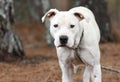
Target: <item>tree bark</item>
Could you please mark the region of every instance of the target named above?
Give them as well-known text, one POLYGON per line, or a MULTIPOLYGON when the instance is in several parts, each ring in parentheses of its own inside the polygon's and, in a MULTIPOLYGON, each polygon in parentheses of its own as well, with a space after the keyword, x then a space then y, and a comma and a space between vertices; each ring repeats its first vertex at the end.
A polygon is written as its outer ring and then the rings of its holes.
POLYGON ((40 20, 40 16, 42 12, 41 5, 42 7, 41 0, 28 0, 29 6, 28 6, 30 13, 30 14, 32 17, 32 18, 35 22, 39 22, 40 20))
POLYGON ((23 48, 22 42, 17 34, 12 30, 12 26, 14 23, 14 13, 13 0, 4 0, 0 1, 0 6, 1 4, 0 11, 1 11, 0 14, 0 55, 4 55, 4 57, 7 53, 8 54, 12 56, 23 58, 25 57, 24 51, 23 48))

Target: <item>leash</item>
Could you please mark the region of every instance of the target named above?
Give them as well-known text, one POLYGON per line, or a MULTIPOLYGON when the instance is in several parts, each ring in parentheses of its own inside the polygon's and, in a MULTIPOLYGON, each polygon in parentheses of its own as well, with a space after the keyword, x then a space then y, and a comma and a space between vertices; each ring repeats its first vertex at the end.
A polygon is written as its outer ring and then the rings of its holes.
POLYGON ((78 51, 80 49, 79 45, 81 42, 83 38, 84 34, 84 30, 83 29, 82 35, 81 35, 79 43, 77 47, 75 48, 68 47, 66 48, 71 49, 75 51, 75 54, 78 59, 79 60, 83 62, 79 56, 78 51))
POLYGON ((82 61, 83 62, 79 56, 78 51, 80 49, 79 45, 81 42, 83 38, 84 34, 84 29, 80 38, 79 44, 78 45, 76 49, 75 47, 75 54, 80 61, 81 62, 82 61))

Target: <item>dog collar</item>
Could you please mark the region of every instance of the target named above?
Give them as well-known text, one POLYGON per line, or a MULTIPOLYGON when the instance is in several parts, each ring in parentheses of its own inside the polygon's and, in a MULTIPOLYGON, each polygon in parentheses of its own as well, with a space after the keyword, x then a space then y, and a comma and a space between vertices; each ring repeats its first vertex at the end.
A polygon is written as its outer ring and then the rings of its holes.
POLYGON ((77 48, 79 48, 79 46, 83 38, 84 34, 84 30, 83 28, 82 34, 80 38, 79 44, 78 44, 77 48))

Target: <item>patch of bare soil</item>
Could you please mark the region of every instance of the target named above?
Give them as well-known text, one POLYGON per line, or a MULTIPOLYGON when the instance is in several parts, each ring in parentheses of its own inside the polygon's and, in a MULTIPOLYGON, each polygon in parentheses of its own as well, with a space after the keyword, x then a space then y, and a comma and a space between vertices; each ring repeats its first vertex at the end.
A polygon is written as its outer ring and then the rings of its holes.
MULTIPOLYGON (((25 51, 27 58, 23 60, 14 61, 10 62, 6 62, 4 61, 0 62, 0 82, 61 82, 61 70, 60 70, 56 54, 55 48, 48 48, 45 42, 45 29, 43 25, 39 24, 16 24, 14 28, 15 28, 16 31, 20 36, 22 40, 24 45, 25 51)), ((100 44, 101 52, 101 63, 102 65, 118 69, 120 69, 120 44, 118 43, 106 43, 104 44, 100 44)), ((120 73, 117 73, 110 71, 102 69, 102 72, 103 82, 120 82, 120 73)), ((74 74, 74 82, 82 82, 82 76, 84 69, 84 65, 80 65, 81 67, 78 73, 74 74)))

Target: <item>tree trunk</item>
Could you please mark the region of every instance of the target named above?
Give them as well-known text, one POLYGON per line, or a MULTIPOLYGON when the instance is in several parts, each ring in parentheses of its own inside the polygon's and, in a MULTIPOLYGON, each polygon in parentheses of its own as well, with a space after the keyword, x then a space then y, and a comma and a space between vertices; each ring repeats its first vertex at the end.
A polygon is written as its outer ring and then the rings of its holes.
MULTIPOLYGON (((53 39, 50 33, 49 29, 50 27, 49 28, 50 24, 50 23, 47 19, 45 22, 46 32, 46 41, 48 46, 51 47, 53 46, 53 39)), ((49 10, 51 6, 50 7, 50 3, 51 5, 50 0, 41 0, 42 6, 43 15, 44 14, 49 10)))
POLYGON ((7 54, 11 55, 12 56, 23 58, 25 56, 22 43, 19 37, 12 29, 12 25, 14 22, 14 15, 13 17, 14 13, 14 9, 12 0, 2 0, 0 4, 1 5, 0 10, 1 11, 0 14, 0 56, 3 55, 4 55, 3 57, 7 54))
POLYGON ((31 15, 33 20, 37 22, 41 21, 40 20, 40 16, 42 12, 41 5, 42 7, 41 0, 28 0, 29 6, 28 7, 30 12, 30 16, 31 15))

